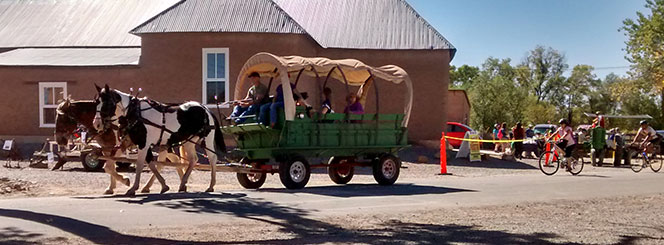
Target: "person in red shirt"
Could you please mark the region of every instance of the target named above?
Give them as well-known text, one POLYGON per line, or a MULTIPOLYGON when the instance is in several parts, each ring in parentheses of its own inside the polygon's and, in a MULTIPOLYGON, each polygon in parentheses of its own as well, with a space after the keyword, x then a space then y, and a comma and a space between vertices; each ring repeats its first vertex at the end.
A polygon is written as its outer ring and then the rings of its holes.
POLYGON ((521 140, 519 141, 514 142, 514 154, 515 158, 519 158, 520 159, 522 158, 523 146, 523 141, 522 141, 525 137, 525 131, 523 127, 522 126, 521 122, 517 122, 516 126, 512 129, 513 135, 512 140, 521 140))

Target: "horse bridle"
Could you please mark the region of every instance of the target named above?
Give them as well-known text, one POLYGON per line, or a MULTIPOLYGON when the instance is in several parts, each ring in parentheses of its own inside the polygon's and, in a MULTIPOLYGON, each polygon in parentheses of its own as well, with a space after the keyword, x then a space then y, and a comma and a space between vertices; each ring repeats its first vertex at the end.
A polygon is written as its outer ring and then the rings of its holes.
MULTIPOLYGON (((101 119, 103 128, 102 126, 103 131, 110 128, 111 129, 117 130, 118 126, 112 123, 118 121, 121 116, 115 114, 115 110, 117 110, 118 106, 122 109, 121 110, 122 114, 126 114, 129 107, 125 108, 121 103, 122 99, 118 100, 114 99, 116 98, 111 97, 110 102, 114 104, 115 109, 112 116, 110 118, 106 118, 102 113, 103 113, 103 108, 95 112, 100 116, 98 118, 95 114, 95 119, 101 119)), ((97 95, 96 94, 95 99, 96 101, 102 99, 97 95)), ((100 104, 103 105, 103 101, 100 102, 100 104)), ((110 91, 106 91, 107 93, 110 91)), ((133 95, 132 98, 133 100, 133 95)))

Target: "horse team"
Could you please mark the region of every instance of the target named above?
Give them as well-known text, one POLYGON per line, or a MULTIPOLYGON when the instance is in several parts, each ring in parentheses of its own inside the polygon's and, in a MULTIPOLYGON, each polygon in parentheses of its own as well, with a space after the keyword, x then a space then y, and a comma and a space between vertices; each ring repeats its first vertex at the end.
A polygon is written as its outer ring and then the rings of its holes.
MULTIPOLYGON (((169 188, 159 171, 163 167, 158 163, 166 160, 179 164, 177 169, 180 179, 179 192, 186 192, 188 179, 198 159, 196 150, 197 146, 204 149, 211 167, 211 180, 206 192, 213 192, 216 181, 216 161, 225 153, 225 146, 218 119, 211 112, 208 108, 197 102, 189 102, 177 105, 167 105, 145 98, 112 89, 107 85, 103 88, 95 85, 98 94, 93 101, 74 101, 68 98, 57 107, 55 138, 61 149, 66 149, 66 144, 80 124, 85 127, 102 148, 103 155, 109 157, 118 157, 128 148, 135 145, 138 149, 135 180, 125 195, 133 196, 138 189, 143 168, 147 164, 153 175, 140 192, 148 193, 155 179, 161 184, 161 193, 167 192, 169 188), (158 152, 157 159, 153 158, 153 152, 158 152), (180 154, 174 154, 176 147, 180 154)), ((113 194, 117 182, 130 186, 129 178, 118 174, 115 169, 115 160, 105 161, 104 169, 111 177, 109 186, 104 193, 113 194)), ((54 169, 60 167, 64 162, 59 162, 54 169)))

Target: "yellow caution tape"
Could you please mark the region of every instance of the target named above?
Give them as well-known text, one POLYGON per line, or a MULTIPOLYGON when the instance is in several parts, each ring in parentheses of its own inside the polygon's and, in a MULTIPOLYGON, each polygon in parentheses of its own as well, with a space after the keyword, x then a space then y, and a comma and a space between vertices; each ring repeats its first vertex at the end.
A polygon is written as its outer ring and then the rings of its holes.
POLYGON ((449 136, 444 136, 448 139, 451 139, 464 141, 477 142, 499 143, 505 143, 518 142, 522 142, 526 141, 524 139, 520 140, 492 140, 474 139, 469 139, 453 137, 449 136))

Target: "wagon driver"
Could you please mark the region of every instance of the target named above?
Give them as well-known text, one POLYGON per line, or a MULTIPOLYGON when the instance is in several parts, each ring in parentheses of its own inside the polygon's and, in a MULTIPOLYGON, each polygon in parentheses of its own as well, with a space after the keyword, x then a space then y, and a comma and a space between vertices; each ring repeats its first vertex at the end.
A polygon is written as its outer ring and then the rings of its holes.
POLYGON ((256 72, 252 72, 248 77, 252 84, 252 85, 248 91, 247 96, 242 100, 235 103, 236 104, 230 118, 234 119, 235 123, 239 124, 244 123, 248 116, 255 115, 259 108, 261 102, 265 97, 267 93, 267 87, 260 82, 260 74, 256 72))

